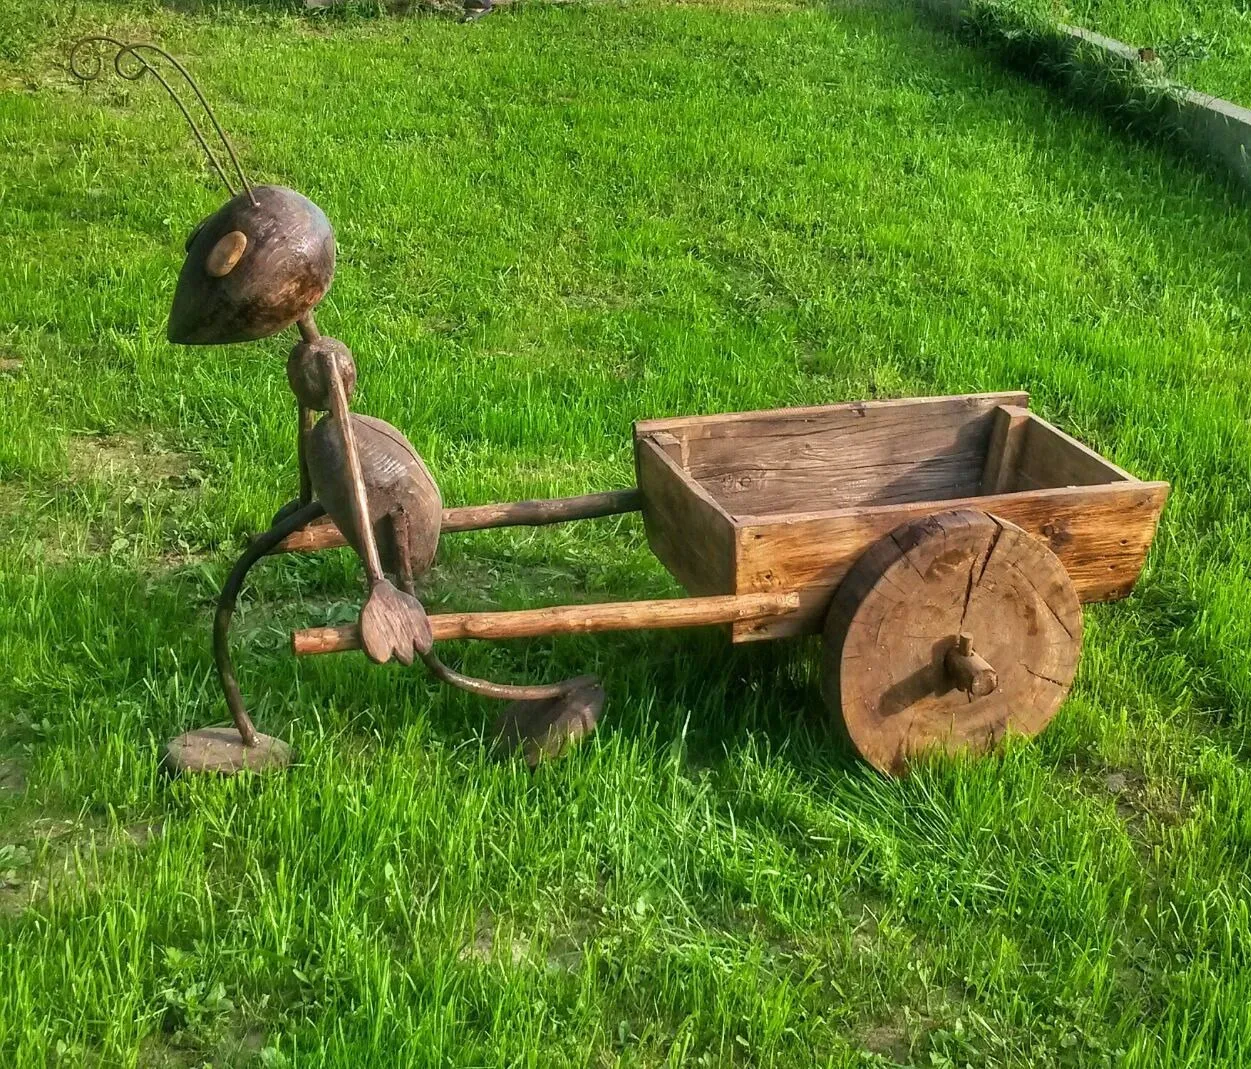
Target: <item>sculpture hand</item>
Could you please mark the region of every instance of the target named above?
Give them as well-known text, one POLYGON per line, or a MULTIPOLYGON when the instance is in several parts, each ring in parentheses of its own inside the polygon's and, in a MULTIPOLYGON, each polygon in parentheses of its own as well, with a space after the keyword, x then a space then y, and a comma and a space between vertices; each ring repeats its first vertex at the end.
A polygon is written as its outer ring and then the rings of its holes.
POLYGON ((398 590, 389 581, 382 579, 372 586, 369 597, 360 614, 359 623, 362 645, 367 656, 376 663, 386 663, 393 656, 404 665, 411 665, 415 655, 427 654, 433 646, 433 636, 429 619, 421 603, 414 597, 398 590))

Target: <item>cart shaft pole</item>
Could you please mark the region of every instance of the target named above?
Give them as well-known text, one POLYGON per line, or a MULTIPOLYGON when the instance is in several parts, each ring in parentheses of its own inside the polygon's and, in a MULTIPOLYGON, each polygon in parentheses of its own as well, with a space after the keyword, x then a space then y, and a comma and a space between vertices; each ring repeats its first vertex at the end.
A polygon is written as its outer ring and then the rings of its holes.
MULTIPOLYGON (((799 608, 798 594, 792 592, 716 596, 555 607, 515 611, 437 614, 429 617, 435 640, 474 639, 502 639, 627 630, 670 629, 722 624, 789 614, 799 608)), ((292 635, 292 648, 297 657, 340 652, 360 649, 359 631, 355 624, 299 630, 292 635)))
MULTIPOLYGON (((643 499, 636 488, 566 498, 530 500, 518 502, 446 508, 442 512, 441 533, 460 532, 512 526, 540 526, 640 511, 643 499)), ((327 518, 285 539, 274 552, 313 552, 346 545, 345 539, 333 522, 327 518)))

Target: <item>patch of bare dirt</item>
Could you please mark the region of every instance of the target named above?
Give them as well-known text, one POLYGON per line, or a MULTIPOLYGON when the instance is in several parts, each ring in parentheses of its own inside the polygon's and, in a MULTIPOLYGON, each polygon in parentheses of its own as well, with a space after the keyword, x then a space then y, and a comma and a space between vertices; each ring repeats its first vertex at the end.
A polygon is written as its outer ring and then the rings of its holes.
POLYGON ((45 897, 51 885, 66 886, 91 879, 89 858, 103 859, 111 851, 121 848, 144 848, 162 833, 163 825, 158 822, 146 822, 111 830, 102 821, 44 816, 28 821, 10 833, 13 841, 0 845, 0 914, 17 914, 45 897))
POLYGON ((23 501, 23 494, 21 488, 13 484, 0 481, 0 519, 15 515, 20 512, 23 501))
POLYGON ((1139 770, 1110 770, 1099 779, 1100 787, 1114 798, 1118 816, 1129 825, 1134 826, 1148 820, 1167 826, 1178 826, 1189 817, 1194 805, 1194 799, 1186 796, 1184 788, 1179 789, 1174 785, 1149 781, 1139 770))
POLYGON ((124 484, 132 487, 164 485, 183 488, 186 479, 193 469, 190 460, 185 454, 163 448, 157 443, 119 434, 71 437, 67 448, 71 476, 77 480, 92 480, 124 484))
POLYGON ((206 482, 207 475, 196 467, 191 456, 165 446, 159 439, 126 434, 74 435, 66 444, 68 475, 72 484, 92 486, 96 498, 103 491, 109 503, 103 510, 65 514, 47 504, 41 505, 35 491, 8 491, 0 484, 0 521, 6 518, 6 501, 11 501, 10 514, 31 513, 31 503, 49 512, 43 522, 25 530, 35 553, 50 564, 60 564, 79 556, 107 556, 132 553, 144 509, 154 507, 164 516, 162 545, 152 546, 138 564, 145 570, 162 574, 203 559, 204 553, 181 538, 179 518, 198 506, 193 494, 206 482))
POLYGON ((127 837, 137 846, 145 846, 154 839, 159 837, 163 831, 163 824, 159 822, 151 823, 145 822, 130 826, 126 830, 127 837))
POLYGON ((1064 765, 1071 784, 1083 797, 1094 799, 1112 799, 1117 814, 1139 850, 1148 850, 1163 828, 1179 826, 1189 819, 1198 801, 1198 794, 1184 782, 1169 778, 1150 778, 1142 769, 1106 763, 1093 754, 1073 755, 1064 765))
POLYGON ((484 914, 480 918, 472 941, 460 951, 459 958, 463 961, 476 961, 482 963, 494 961, 503 961, 516 966, 530 955, 531 943, 526 937, 514 934, 505 936, 501 934, 496 919, 489 914, 484 914))
POLYGON ((860 1046, 868 1052, 882 1056, 894 1062, 903 1063, 908 1058, 911 1047, 908 1024, 902 1020, 891 1020, 875 1024, 860 1033, 858 1041, 860 1046))
POLYGON ((0 763, 0 793, 18 794, 25 790, 26 783, 25 769, 16 759, 2 759, 0 763))
POLYGON ((473 939, 458 954, 460 961, 481 963, 500 962, 516 965, 529 961, 540 964, 550 972, 572 972, 578 968, 584 957, 584 948, 574 933, 553 937, 541 962, 534 953, 531 939, 507 926, 503 926, 491 914, 485 913, 479 918, 473 939))
MULTIPOLYGON (((217 1035, 186 1037, 182 1043, 167 1034, 152 1034, 142 1041, 138 1062, 141 1069, 189 1069, 193 1067, 220 1065, 259 1065, 270 1064, 261 1057, 266 1047, 266 1032, 258 1027, 244 1025, 240 1020, 232 1020, 216 1029, 217 1035)), ((283 1060, 274 1064, 289 1064, 283 1060)))

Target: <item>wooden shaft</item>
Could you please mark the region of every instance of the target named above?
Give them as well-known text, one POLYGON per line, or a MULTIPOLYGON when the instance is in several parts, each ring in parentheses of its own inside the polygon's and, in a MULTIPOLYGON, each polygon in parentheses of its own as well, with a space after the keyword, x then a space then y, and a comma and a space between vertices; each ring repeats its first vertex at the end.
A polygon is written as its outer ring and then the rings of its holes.
POLYGON ((635 488, 564 498, 532 500, 510 503, 444 509, 441 530, 445 532, 459 532, 510 526, 540 526, 638 511, 642 508, 641 493, 635 488))
POLYGON ((998 685, 998 678, 995 669, 973 649, 971 635, 962 633, 958 636, 956 644, 947 652, 944 662, 947 672, 957 688, 975 697, 982 697, 995 691, 998 685))
MULTIPOLYGON (((554 607, 516 611, 437 614, 429 617, 435 640, 472 639, 501 639, 626 630, 667 629, 712 625, 790 614, 799 607, 798 595, 794 592, 718 596, 554 607)), ((299 630, 292 635, 292 648, 297 657, 347 651, 360 649, 359 631, 355 624, 299 630)))
MULTIPOLYGON (((638 511, 642 508, 640 491, 634 488, 566 498, 537 500, 443 509, 441 533, 460 532, 510 526, 540 526, 638 511)), ((345 545, 346 541, 333 522, 327 518, 321 523, 313 524, 284 541, 275 552, 313 552, 345 545)))

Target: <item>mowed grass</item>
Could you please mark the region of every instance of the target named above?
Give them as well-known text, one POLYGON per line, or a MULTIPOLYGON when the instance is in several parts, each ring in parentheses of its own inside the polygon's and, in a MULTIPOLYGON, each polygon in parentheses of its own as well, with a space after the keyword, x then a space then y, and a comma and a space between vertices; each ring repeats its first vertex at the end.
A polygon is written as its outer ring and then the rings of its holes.
POLYGON ((1203 91, 1251 107, 1251 6, 1241 0, 1009 0, 1009 5, 1098 31, 1138 47, 1154 48, 1168 76, 1203 91))
MULTIPOLYGON (((308 21, 240 6, 197 14, 98 2, 28 15, 0 90, 0 685, 5 728, 0 854, 0 1061, 7 1065, 706 1065, 1239 1066, 1251 1057, 1251 784, 1246 765, 1251 659, 1248 210, 1231 190, 1174 157, 1122 138, 905 14, 873 6, 534 6, 469 27, 418 19, 308 21), (222 199, 158 88, 103 81, 84 94, 54 65, 76 30, 155 36, 192 65, 256 179, 288 182, 320 202, 339 231, 339 274, 318 322, 354 347, 362 378, 355 405, 406 430, 454 504, 629 486, 631 419, 898 395, 1029 388, 1036 408, 1140 476, 1172 480, 1174 492, 1139 591, 1127 603, 1088 609, 1085 652, 1074 693, 1044 736, 997 759, 937 762, 900 782, 882 780, 839 749, 815 691, 811 644, 733 648, 701 631, 453 646, 447 657, 479 675, 536 682, 594 670, 610 691, 601 730, 581 751, 535 775, 489 754, 490 705, 352 655, 295 663, 285 650, 291 627, 353 617, 362 593, 359 564, 343 551, 259 566, 235 631, 243 687, 261 727, 297 745, 302 764, 277 780, 163 783, 155 762, 166 738, 224 718, 207 648, 212 601, 244 538, 295 492, 294 415, 282 368, 290 338, 209 350, 171 348, 162 331, 186 232, 222 199)), ((509 607, 674 593, 634 517, 541 531, 448 536, 425 596, 434 606, 509 607)))

